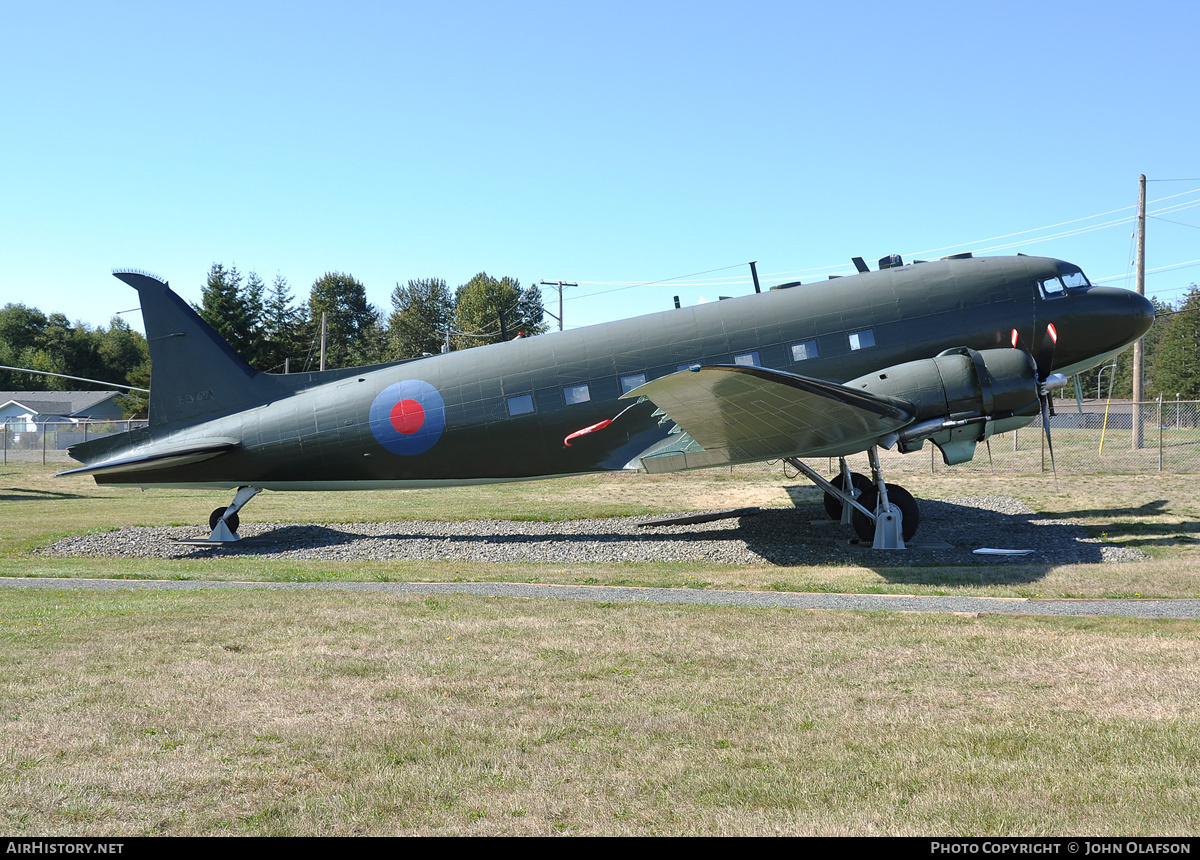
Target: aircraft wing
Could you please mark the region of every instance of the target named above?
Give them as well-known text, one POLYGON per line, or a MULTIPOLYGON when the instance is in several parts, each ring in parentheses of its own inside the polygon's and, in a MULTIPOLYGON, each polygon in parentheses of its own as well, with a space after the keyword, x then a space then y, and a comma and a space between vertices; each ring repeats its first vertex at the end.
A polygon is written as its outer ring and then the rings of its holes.
POLYGON ((651 472, 772 459, 781 457, 841 456, 869 449, 883 436, 912 422, 916 408, 905 400, 877 395, 838 384, 756 366, 718 365, 691 368, 651 381, 622 396, 626 398, 647 397, 704 450, 674 444, 642 455, 642 465, 651 472))

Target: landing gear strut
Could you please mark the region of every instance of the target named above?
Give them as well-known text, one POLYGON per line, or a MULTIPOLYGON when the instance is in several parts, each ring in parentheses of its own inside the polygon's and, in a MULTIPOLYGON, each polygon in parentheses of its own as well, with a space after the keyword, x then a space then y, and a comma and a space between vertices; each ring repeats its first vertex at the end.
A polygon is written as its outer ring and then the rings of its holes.
POLYGON ((210 514, 209 523, 211 533, 207 541, 216 543, 233 542, 239 540, 237 533, 239 522, 238 511, 252 498, 261 492, 261 488, 246 486, 238 488, 233 501, 229 506, 217 508, 210 514))
POLYGON ((787 462, 803 473, 825 491, 825 509, 832 519, 839 519, 844 524, 852 524, 860 540, 870 541, 874 549, 905 549, 905 543, 915 535, 919 522, 919 509, 915 500, 909 492, 898 485, 885 483, 879 461, 877 449, 873 448, 868 451, 872 474, 872 479, 857 473, 851 473, 844 458, 840 458, 840 472, 831 480, 827 480, 798 459, 788 457, 787 462))
MULTIPOLYGON (((835 486, 845 492, 849 489, 855 499, 860 498, 864 493, 872 488, 872 482, 868 477, 860 473, 851 473, 844 458, 840 458, 841 472, 828 480, 835 486)), ((851 524, 854 508, 837 495, 826 492, 823 499, 824 508, 830 519, 838 520, 845 525, 851 524)))

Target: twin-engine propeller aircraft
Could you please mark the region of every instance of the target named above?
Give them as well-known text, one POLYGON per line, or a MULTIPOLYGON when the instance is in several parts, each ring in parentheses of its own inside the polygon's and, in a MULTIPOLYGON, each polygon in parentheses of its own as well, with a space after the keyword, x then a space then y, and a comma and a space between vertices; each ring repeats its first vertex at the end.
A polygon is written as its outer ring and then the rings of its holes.
POLYGON ((1068 375, 1098 364, 1139 338, 1153 323, 1152 303, 1127 290, 1092 286, 1077 265, 1030 256, 975 258, 967 254, 904 266, 896 256, 882 259, 876 272, 855 257, 858 274, 804 285, 787 284, 753 295, 392 364, 281 376, 253 370, 161 278, 124 269, 113 273, 138 291, 153 364, 148 427, 74 446, 69 454, 87 465, 63 474, 92 474, 98 483, 161 487, 237 487, 234 501, 210 516, 211 542, 237 541, 238 510, 259 491, 421 488, 521 480, 638 468, 654 473, 776 459, 788 460, 826 491, 826 509, 878 548, 902 548, 915 532, 920 514, 911 494, 883 479, 877 448, 914 452, 930 441, 950 465, 972 460, 978 442, 1031 423, 1068 375), (799 458, 840 457, 840 473, 827 481, 799 458), (873 476, 850 474, 844 457, 866 451, 873 476))

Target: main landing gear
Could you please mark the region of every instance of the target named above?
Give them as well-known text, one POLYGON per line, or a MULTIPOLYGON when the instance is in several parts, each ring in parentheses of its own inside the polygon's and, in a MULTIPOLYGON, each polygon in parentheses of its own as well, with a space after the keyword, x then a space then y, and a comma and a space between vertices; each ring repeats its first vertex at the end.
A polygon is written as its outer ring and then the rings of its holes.
POLYGON ((211 533, 206 542, 218 543, 233 542, 239 540, 237 533, 239 522, 238 511, 252 498, 261 492, 261 488, 246 486, 238 488, 233 501, 229 506, 216 508, 209 516, 209 526, 211 533))
POLYGON ((789 458, 786 462, 802 472, 825 491, 824 506, 830 518, 852 526, 860 541, 870 541, 874 549, 905 549, 905 543, 915 535, 919 522, 919 509, 913 496, 901 486, 884 482, 877 451, 874 447, 868 451, 873 477, 851 472, 844 458, 840 458, 840 473, 828 480, 797 459, 789 458))

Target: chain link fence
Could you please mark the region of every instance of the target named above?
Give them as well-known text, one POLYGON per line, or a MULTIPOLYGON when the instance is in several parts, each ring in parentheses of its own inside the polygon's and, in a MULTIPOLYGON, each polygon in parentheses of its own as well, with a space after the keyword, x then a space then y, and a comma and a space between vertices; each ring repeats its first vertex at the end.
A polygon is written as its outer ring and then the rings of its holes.
POLYGON ((73 463, 65 450, 73 445, 147 426, 146 420, 131 419, 127 420, 34 422, 23 419, 10 419, 3 427, 3 464, 42 463, 73 463))
MULTIPOLYGON (((1059 472, 1112 472, 1200 471, 1200 401, 1153 401, 1137 404, 1126 401, 1085 401, 1081 409, 1074 400, 1059 400, 1050 422, 1055 466, 1059 472)), ((987 472, 1020 473, 1051 472, 1052 465, 1040 418, 1025 429, 990 439, 987 445, 980 445, 972 462, 946 467, 937 449, 928 443, 923 451, 904 455, 881 451, 888 472, 987 472)), ((70 462, 66 448, 85 441, 146 426, 145 420, 58 422, 36 423, 13 419, 3 427, 3 464, 70 462)), ((814 468, 832 473, 837 461, 824 458, 808 461, 814 468)), ((848 459, 855 471, 869 472, 865 453, 848 459)), ((755 464, 735 467, 739 470, 777 470, 778 464, 755 464)))
MULTIPOLYGON (((1160 471, 1200 471, 1200 401, 1152 401, 1135 404, 1129 401, 1084 401, 1082 407, 1073 399, 1055 401, 1055 414, 1050 419, 1050 434, 1054 453, 1053 466, 1040 417, 1024 429, 992 438, 978 447, 973 461, 953 466, 945 465, 938 450, 928 442, 923 450, 906 455, 880 451, 886 473, 988 473, 1032 473, 1057 471, 1061 473, 1142 473, 1160 471)), ((835 472, 838 460, 821 459, 805 461, 821 471, 835 472)), ((870 473, 865 453, 848 459, 854 471, 870 473)))

